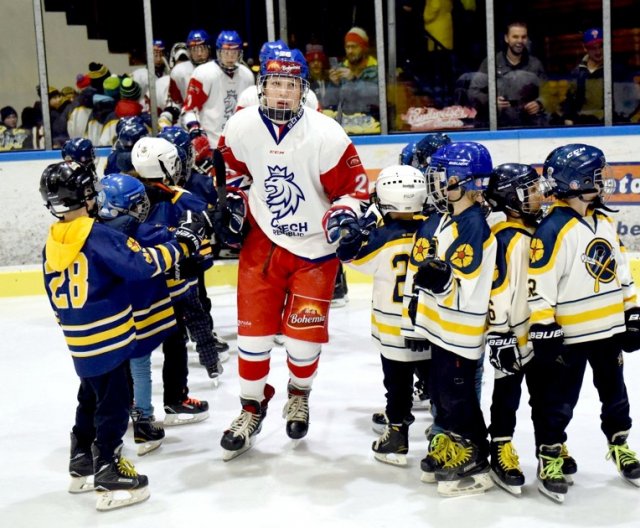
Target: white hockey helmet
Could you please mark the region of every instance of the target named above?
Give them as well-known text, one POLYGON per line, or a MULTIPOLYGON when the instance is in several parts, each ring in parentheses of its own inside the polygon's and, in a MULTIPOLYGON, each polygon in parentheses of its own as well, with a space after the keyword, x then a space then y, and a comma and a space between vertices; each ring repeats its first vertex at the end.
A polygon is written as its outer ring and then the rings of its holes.
POLYGON ((178 151, 175 145, 163 138, 153 137, 143 137, 134 144, 131 153, 131 161, 136 171, 142 179, 174 184, 180 176, 181 168, 181 163, 178 151))
POLYGON ((421 212, 427 196, 426 181, 424 174, 414 167, 407 165, 392 165, 382 170, 379 174, 375 184, 376 202, 381 213, 396 212, 421 212))

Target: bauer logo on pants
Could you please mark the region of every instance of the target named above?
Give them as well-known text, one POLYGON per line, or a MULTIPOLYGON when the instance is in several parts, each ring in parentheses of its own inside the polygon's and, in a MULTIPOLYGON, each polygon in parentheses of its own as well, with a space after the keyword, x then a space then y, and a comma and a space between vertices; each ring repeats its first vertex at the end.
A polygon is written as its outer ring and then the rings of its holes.
POLYGON ((300 296, 294 294, 290 312, 287 321, 287 325, 292 328, 298 329, 323 328, 327 323, 327 315, 330 301, 300 296))

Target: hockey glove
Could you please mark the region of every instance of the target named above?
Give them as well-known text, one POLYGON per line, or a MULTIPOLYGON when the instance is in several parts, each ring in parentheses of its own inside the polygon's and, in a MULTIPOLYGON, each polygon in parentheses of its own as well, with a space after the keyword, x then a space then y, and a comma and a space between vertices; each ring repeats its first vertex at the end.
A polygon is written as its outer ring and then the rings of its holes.
POLYGON ((336 244, 342 237, 348 241, 359 235, 360 231, 360 227, 358 223, 356 213, 351 209, 347 207, 336 207, 328 209, 323 218, 322 223, 324 227, 326 239, 329 244, 336 244))
POLYGON ((622 350, 630 353, 640 349, 640 307, 635 307, 625 311, 625 317, 626 331, 620 335, 620 343, 622 350))
POLYGON ((198 121, 191 121, 186 124, 187 130, 192 140, 197 137, 202 136, 206 138, 206 133, 198 121))
POLYGON ((522 368, 521 357, 517 343, 517 339, 513 332, 500 333, 496 332, 492 332, 487 335, 486 343, 489 348, 489 361, 493 367, 507 375, 516 373, 522 368))
POLYGON ((426 339, 422 339, 405 337, 405 346, 413 352, 424 352, 428 351, 430 347, 430 342, 426 339))
POLYGON ((347 236, 340 238, 336 254, 339 259, 344 262, 348 262, 356 258, 362 246, 368 239, 371 230, 375 228, 377 220, 375 215, 365 215, 357 220, 358 226, 358 230, 352 230, 347 236))
POLYGON ((534 324, 530 327, 529 334, 529 339, 533 346, 534 354, 541 362, 548 363, 557 363, 568 367, 567 354, 567 350, 564 344, 564 333, 562 329, 556 322, 546 325, 534 324))
POLYGON ((159 122, 166 126, 172 126, 177 123, 181 113, 181 109, 175 106, 169 105, 163 110, 159 117, 159 122))
POLYGON ((245 193, 241 191, 232 191, 227 193, 226 200, 227 204, 223 207, 217 204, 213 211, 205 213, 207 224, 207 232, 210 234, 215 234, 217 240, 233 248, 240 248, 246 231, 245 222, 248 211, 247 199, 245 193))
POLYGON ((412 296, 409 302, 408 309, 408 314, 412 324, 415 325, 416 317, 417 313, 418 297, 417 293, 413 295, 412 296))
POLYGON ((448 288, 452 278, 452 273, 450 265, 446 262, 437 258, 432 257, 428 257, 420 264, 414 276, 414 285, 431 291, 436 294, 440 294, 448 288))
POLYGON ((213 161, 213 153, 206 135, 197 135, 190 140, 193 147, 194 155, 194 165, 200 173, 204 174, 213 175, 214 166, 213 161))
POLYGON ((175 236, 178 242, 185 244, 188 247, 190 256, 196 254, 199 250, 202 243, 202 239, 205 235, 205 227, 206 223, 202 215, 188 210, 183 213, 179 225, 175 232, 175 236))
POLYGON ((176 262, 172 271, 173 278, 176 280, 183 280, 197 278, 202 269, 201 261, 196 258, 188 257, 176 262))

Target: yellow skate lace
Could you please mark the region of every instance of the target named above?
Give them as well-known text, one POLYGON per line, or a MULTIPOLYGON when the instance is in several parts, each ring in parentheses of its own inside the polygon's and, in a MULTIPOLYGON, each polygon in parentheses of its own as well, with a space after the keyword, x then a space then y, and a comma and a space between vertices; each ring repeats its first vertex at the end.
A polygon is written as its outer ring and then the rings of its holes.
POLYGON ((546 456, 541 454, 540 453, 539 458, 547 462, 543 465, 539 472, 539 476, 541 480, 559 480, 564 479, 564 475, 562 470, 563 460, 561 456, 555 457, 546 456))
POLYGON ((561 446, 561 450, 560 455, 563 459, 570 458, 571 456, 568 451, 568 449, 565 443, 564 442, 561 446))
POLYGON ((470 459, 472 452, 472 446, 463 446, 461 443, 455 442, 451 440, 449 448, 450 455, 443 465, 443 468, 452 468, 457 467, 465 463, 470 459))
POLYGON ((519 458, 516 451, 513 446, 512 442, 507 442, 499 446, 498 451, 499 464, 503 469, 508 470, 517 469, 515 470, 520 470, 519 462, 519 458))
POLYGON ((436 434, 431 442, 428 454, 431 457, 440 464, 444 463, 454 455, 452 442, 449 436, 443 433, 436 434))
POLYGON ((623 466, 624 467, 639 462, 635 452, 630 449, 626 443, 623 445, 610 444, 608 452, 605 458, 606 460, 613 459, 619 472, 623 466))
POLYGON ((118 461, 118 469, 120 473, 127 477, 136 477, 137 473, 134 466, 130 461, 123 457, 120 457, 118 461))

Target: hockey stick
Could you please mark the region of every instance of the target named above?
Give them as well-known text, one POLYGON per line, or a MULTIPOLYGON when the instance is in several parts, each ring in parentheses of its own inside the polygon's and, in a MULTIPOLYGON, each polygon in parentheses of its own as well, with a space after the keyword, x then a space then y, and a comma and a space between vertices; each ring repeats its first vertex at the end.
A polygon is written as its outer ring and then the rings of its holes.
POLYGON ((213 161, 215 173, 215 185, 218 196, 218 202, 216 207, 221 210, 226 207, 226 168, 223 156, 218 149, 213 149, 213 161))

